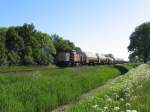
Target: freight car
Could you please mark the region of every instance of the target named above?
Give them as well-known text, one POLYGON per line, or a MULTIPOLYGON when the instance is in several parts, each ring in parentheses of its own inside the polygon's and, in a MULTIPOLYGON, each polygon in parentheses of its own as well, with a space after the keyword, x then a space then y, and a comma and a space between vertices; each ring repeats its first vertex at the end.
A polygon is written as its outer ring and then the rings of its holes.
POLYGON ((100 54, 97 53, 98 63, 99 64, 107 64, 107 59, 104 55, 100 54))
POLYGON ((86 64, 86 57, 85 53, 81 52, 79 52, 79 53, 74 50, 70 52, 64 52, 66 51, 60 52, 58 54, 56 60, 56 64, 59 66, 77 66, 81 64, 86 64))
POLYGON ((86 55, 85 60, 86 58, 86 64, 93 64, 94 65, 98 63, 98 58, 96 54, 89 52, 85 52, 85 57, 86 55))
POLYGON ((56 64, 59 66, 73 66, 84 65, 88 64, 87 65, 93 64, 91 65, 100 64, 119 64, 124 63, 124 60, 122 59, 117 58, 115 59, 111 57, 107 57, 103 55, 97 54, 99 53, 95 54, 90 52, 77 52, 74 50, 70 52, 59 52, 57 56, 56 64))

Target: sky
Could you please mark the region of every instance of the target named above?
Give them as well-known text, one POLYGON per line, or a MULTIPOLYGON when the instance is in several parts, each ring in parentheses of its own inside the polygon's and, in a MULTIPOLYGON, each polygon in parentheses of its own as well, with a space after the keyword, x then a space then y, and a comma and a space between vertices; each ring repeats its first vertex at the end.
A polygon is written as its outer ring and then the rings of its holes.
POLYGON ((127 48, 130 42, 129 37, 136 27, 144 22, 150 21, 150 0, 0 0, 0 27, 6 27, 11 26, 22 25, 25 23, 33 23, 38 30, 49 34, 53 34, 55 33, 61 36, 74 42, 77 46, 81 47, 83 51, 87 51, 96 52, 104 54, 110 53, 114 54, 115 57, 127 59, 129 54, 127 48))

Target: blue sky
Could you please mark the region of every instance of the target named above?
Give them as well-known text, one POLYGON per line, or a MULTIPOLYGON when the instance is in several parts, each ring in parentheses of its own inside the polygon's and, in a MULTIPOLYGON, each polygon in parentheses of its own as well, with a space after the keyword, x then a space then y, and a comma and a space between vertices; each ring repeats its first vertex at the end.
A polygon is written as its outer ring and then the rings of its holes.
POLYGON ((15 25, 21 25, 24 23, 34 23, 34 24, 38 30, 49 33, 49 34, 56 33, 65 38, 75 42, 76 45, 81 47, 85 51, 89 51, 103 53, 113 53, 117 57, 128 59, 128 54, 127 47, 129 44, 129 38, 130 34, 134 31, 135 27, 146 21, 150 21, 150 0, 0 0, 0 27, 5 27, 15 25))

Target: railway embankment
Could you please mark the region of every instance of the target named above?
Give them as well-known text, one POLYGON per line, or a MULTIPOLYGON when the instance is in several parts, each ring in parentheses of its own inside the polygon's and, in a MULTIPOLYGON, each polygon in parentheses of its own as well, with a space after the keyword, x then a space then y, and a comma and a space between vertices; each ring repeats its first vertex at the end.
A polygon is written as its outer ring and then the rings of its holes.
POLYGON ((81 100, 77 103, 73 105, 72 106, 70 109, 66 110, 68 112, 85 112, 83 111, 90 112, 101 112, 103 111, 108 112, 118 112, 122 111, 127 112, 149 112, 150 110, 150 99, 150 88, 149 90, 150 82, 150 65, 143 64, 136 68, 129 71, 126 75, 122 75, 110 81, 103 86, 100 91, 97 91, 96 94, 93 95, 85 99, 81 100))
MULTIPOLYGON (((26 72, 26 74, 19 72, 9 72, 4 74, 0 72, 0 91, 1 89, 0 98, 0 107, 1 111, 6 112, 22 112, 26 111, 31 112, 41 112, 50 111, 60 106, 68 103, 74 101, 78 100, 79 96, 80 96, 84 93, 88 92, 90 90, 102 85, 109 80, 114 78, 118 76, 120 76, 121 72, 116 68, 113 66, 107 65, 103 65, 105 66, 90 66, 72 67, 60 69, 44 69, 46 70, 36 69, 35 71, 31 72, 26 72)), ((20 68, 15 68, 18 69, 20 68)))

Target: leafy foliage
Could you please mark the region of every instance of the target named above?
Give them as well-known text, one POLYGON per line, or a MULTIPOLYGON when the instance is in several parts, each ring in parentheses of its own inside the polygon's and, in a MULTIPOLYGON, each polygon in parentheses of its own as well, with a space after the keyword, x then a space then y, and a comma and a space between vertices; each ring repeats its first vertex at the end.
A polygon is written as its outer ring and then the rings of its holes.
POLYGON ((76 50, 78 52, 82 51, 81 50, 81 48, 80 47, 76 47, 73 42, 69 41, 70 40, 65 40, 61 37, 57 36, 59 35, 53 34, 55 35, 51 35, 52 38, 54 42, 55 48, 56 46, 56 51, 58 52, 63 51, 67 51, 76 50))
POLYGON ((4 29, 0 29, 0 65, 2 65, 6 63, 6 55, 5 42, 5 37, 4 39, 6 32, 2 30, 4 29))
POLYGON ((134 58, 138 58, 136 59, 146 62, 150 59, 150 22, 145 22, 147 23, 144 23, 137 27, 133 33, 131 34, 130 39, 130 46, 129 44, 128 49, 130 52, 131 53, 129 57, 131 61, 132 60, 137 60, 134 58))
POLYGON ((69 51, 74 50, 81 51, 81 49, 80 48, 75 46, 74 43, 68 40, 65 40, 57 35, 56 34, 51 36, 47 34, 36 30, 33 24, 26 24, 26 23, 22 26, 18 26, 6 28, 0 28, 0 65, 31 65, 35 64, 42 65, 47 65, 54 62, 54 59, 57 52, 64 51, 69 51))

